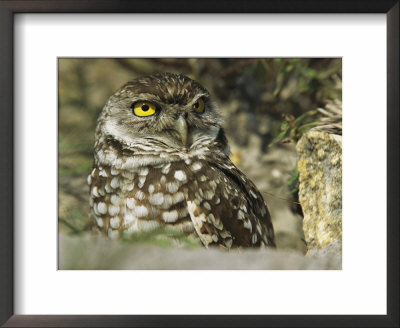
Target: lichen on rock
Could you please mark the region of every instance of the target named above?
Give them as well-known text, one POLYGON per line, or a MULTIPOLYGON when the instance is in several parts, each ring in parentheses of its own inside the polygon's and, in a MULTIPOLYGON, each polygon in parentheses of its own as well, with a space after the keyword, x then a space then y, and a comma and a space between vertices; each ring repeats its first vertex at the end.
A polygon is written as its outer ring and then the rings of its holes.
POLYGON ((298 160, 297 166, 299 173, 299 199, 304 215, 303 227, 305 239, 309 250, 316 248, 320 248, 333 243, 341 243, 342 237, 342 136, 315 130, 310 130, 301 137, 297 144, 298 160))

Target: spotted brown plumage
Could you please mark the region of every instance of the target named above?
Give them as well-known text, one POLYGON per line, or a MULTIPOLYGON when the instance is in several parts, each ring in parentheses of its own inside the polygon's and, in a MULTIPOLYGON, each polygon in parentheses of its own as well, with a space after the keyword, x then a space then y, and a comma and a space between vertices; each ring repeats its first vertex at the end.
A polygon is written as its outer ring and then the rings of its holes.
POLYGON ((216 106, 206 89, 185 75, 166 73, 142 77, 127 83, 108 100, 99 117, 96 130, 94 152, 94 167, 88 178, 90 189, 90 206, 98 227, 112 239, 121 235, 164 227, 182 232, 198 240, 205 246, 220 245, 229 248, 237 246, 274 246, 274 234, 270 216, 261 194, 250 180, 230 161, 228 143, 221 126, 222 122, 216 106))

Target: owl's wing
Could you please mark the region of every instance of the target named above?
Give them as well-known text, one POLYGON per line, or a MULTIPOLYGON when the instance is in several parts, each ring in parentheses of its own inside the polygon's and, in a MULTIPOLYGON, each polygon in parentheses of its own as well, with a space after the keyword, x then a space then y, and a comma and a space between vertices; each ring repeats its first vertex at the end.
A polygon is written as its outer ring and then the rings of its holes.
POLYGON ((188 212, 198 234, 204 245, 221 244, 227 247, 236 246, 260 246, 265 245, 274 246, 274 234, 270 216, 261 194, 250 180, 227 159, 218 160, 197 162, 196 178, 191 180, 187 201, 188 212))
POLYGON ((209 245, 216 244, 222 245, 228 248, 232 246, 233 239, 231 234, 223 225, 220 219, 206 209, 200 205, 196 204, 194 200, 190 201, 190 199, 187 203, 188 211, 196 232, 204 246, 208 247, 209 245))

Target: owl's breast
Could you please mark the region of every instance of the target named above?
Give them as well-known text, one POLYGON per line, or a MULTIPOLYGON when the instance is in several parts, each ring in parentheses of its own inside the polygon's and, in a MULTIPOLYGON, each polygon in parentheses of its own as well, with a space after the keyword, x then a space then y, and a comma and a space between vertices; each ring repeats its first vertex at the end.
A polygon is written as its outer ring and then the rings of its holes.
POLYGON ((273 232, 268 211, 261 195, 250 181, 238 169, 201 157, 193 157, 160 164, 143 166, 132 170, 118 169, 114 167, 99 166, 94 168, 88 179, 90 187, 90 204, 98 227, 112 238, 117 237, 122 233, 131 233, 150 230, 164 227, 197 236, 205 246, 219 244, 230 248, 232 245, 243 246, 273 245, 273 232))
POLYGON ((142 167, 135 170, 123 170, 110 167, 95 167, 87 179, 90 186, 90 205, 99 228, 111 237, 117 237, 121 232, 130 233, 165 227, 189 234, 194 232, 193 224, 190 219, 186 202, 192 177, 188 171, 186 161, 176 162, 142 167))

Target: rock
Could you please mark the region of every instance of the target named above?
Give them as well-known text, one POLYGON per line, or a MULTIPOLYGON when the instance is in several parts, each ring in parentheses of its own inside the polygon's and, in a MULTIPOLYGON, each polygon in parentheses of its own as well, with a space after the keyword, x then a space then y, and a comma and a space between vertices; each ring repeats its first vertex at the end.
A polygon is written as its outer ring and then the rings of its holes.
POLYGON ((308 251, 307 256, 309 258, 319 259, 320 264, 324 259, 326 262, 327 268, 340 268, 342 260, 342 245, 341 241, 338 241, 327 245, 321 248, 313 248, 308 251))
POLYGON ((84 234, 77 236, 68 236, 59 234, 59 270, 161 270, 192 270, 196 269, 203 270, 232 270, 236 269, 245 270, 262 270, 266 269, 275 270, 341 270, 341 262, 336 257, 324 256, 305 256, 301 253, 296 251, 273 249, 232 249, 228 251, 217 248, 185 248, 161 247, 145 241, 129 243, 123 243, 110 240, 100 235, 84 234))
POLYGON ((310 130, 301 137, 297 144, 299 180, 299 201, 302 207, 304 215, 303 228, 306 243, 309 251, 314 248, 321 248, 330 244, 338 243, 341 244, 342 236, 342 138, 341 136, 320 131, 310 130))

